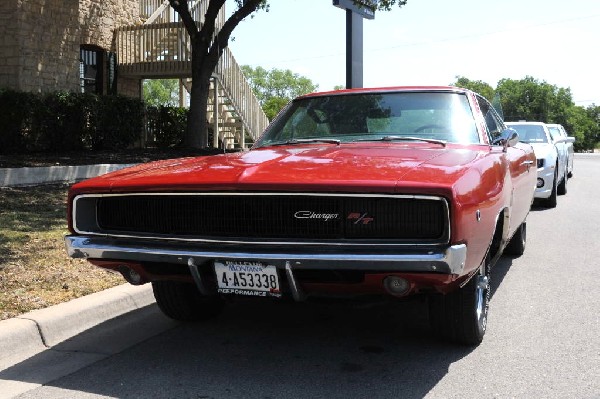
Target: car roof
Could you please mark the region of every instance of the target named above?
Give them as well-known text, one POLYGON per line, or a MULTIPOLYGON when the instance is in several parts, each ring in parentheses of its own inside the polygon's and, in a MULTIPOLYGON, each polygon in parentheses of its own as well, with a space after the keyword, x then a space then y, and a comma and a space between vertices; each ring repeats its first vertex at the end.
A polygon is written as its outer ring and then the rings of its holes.
POLYGON ((430 91, 443 92, 457 92, 462 93, 471 92, 470 90, 452 86, 393 86, 389 87, 347 89, 310 93, 297 98, 304 98, 331 95, 341 95, 365 93, 369 94, 374 93, 409 92, 421 92, 425 91, 430 92, 430 91))
POLYGON ((506 125, 536 125, 547 126, 547 124, 543 122, 531 121, 513 121, 509 122, 505 122, 506 125))

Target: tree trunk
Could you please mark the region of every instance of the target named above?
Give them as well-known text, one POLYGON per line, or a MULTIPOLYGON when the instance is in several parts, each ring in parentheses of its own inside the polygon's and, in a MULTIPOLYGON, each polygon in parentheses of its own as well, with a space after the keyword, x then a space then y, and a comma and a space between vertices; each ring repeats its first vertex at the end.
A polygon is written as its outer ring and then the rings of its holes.
POLYGON ((190 95, 190 104, 185 138, 184 143, 186 147, 199 149, 208 147, 208 124, 207 111, 210 86, 210 79, 214 66, 209 63, 206 56, 203 53, 200 45, 192 42, 192 87, 190 95))

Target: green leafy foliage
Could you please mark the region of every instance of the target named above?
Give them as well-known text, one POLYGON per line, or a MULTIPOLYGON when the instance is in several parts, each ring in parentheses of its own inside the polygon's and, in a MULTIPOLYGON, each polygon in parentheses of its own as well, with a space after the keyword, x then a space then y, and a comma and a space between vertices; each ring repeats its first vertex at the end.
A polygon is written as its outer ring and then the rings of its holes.
POLYGON ((152 79, 148 80, 144 80, 142 89, 143 91, 143 98, 146 104, 150 106, 168 106, 175 107, 179 105, 179 83, 178 79, 152 79))
POLYGON ((147 131, 150 143, 159 148, 177 147, 183 142, 187 120, 187 109, 178 107, 171 107, 159 106, 157 107, 148 107, 146 111, 147 121, 147 131))
POLYGON ((529 76, 519 80, 503 79, 498 82, 496 89, 483 81, 474 81, 458 75, 455 82, 451 85, 469 89, 480 94, 494 102, 499 100, 506 121, 516 121, 523 120, 562 124, 569 133, 577 139, 574 145, 575 151, 587 151, 593 149, 600 140, 600 107, 593 104, 587 107, 576 106, 573 101, 571 92, 569 88, 562 88, 534 78, 529 76))
POLYGON ((98 98, 98 112, 96 113, 95 128, 92 137, 92 149, 97 150, 125 148, 131 145, 140 138, 144 127, 143 123, 144 107, 142 102, 125 97, 117 96, 102 96, 98 98))
POLYGON ((61 92, 42 94, 23 93, 4 89, 0 94, 0 107, 3 111, 0 115, 0 153, 55 152, 62 151, 115 149, 128 147, 141 137, 143 126, 143 103, 138 100, 120 96, 99 96, 92 94, 61 92))
POLYGON ((465 77, 461 76, 456 76, 456 81, 451 85, 454 86, 468 89, 481 95, 490 101, 492 101, 494 97, 494 90, 491 85, 487 83, 480 80, 471 80, 465 77))
POLYGON ((565 124, 567 116, 567 110, 574 105, 571 96, 570 89, 559 88, 544 81, 539 81, 529 76, 521 80, 503 79, 499 81, 495 92, 501 97, 506 120, 512 121, 521 120, 540 121, 550 123, 556 123, 565 124))
POLYGON ((0 113, 0 153, 5 153, 14 152, 24 148, 27 135, 31 134, 31 114, 29 110, 33 106, 36 96, 30 93, 11 91, 13 90, 0 90, 0 108, 3 110, 0 113))
POLYGON ((272 69, 268 71, 261 66, 254 68, 246 65, 241 67, 252 89, 268 118, 272 120, 285 105, 294 98, 301 95, 316 91, 319 87, 309 79, 289 70, 272 69))

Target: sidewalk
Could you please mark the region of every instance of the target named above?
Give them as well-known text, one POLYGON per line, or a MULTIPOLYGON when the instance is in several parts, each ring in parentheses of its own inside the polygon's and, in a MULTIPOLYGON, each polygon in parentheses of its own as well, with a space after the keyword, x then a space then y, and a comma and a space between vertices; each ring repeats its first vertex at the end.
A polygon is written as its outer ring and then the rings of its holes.
POLYGON ((35 310, 11 319, 0 321, 0 370, 22 361, 32 356, 56 345, 99 324, 134 310, 139 309, 154 303, 151 285, 137 286, 124 284, 115 287, 43 309, 35 310))
MULTIPOLYGON (((155 303, 151 285, 137 286, 125 284, 46 308, 32 311, 14 318, 0 321, 0 373, 5 374, 16 365, 45 353, 50 349, 59 348, 64 342, 106 322, 155 303)), ((93 177, 129 166, 129 164, 100 164, 94 165, 10 168, 0 168, 0 187, 22 186, 58 182, 71 182, 93 177)), ((0 398, 10 397, 31 389, 32 384, 0 378, 0 398)), ((76 362, 72 361, 68 366, 75 367, 76 362)), ((60 369, 61 365, 54 365, 60 369)))

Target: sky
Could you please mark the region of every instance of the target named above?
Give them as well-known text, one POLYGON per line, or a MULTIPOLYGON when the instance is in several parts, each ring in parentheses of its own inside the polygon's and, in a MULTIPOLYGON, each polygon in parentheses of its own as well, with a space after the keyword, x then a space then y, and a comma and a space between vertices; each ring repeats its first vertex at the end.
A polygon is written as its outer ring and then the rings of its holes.
MULTIPOLYGON (((522 79, 529 76, 556 86, 570 89, 576 106, 600 105, 600 2, 593 0, 409 0, 405 6, 388 12, 377 11, 374 20, 363 20, 363 87, 410 85, 447 85, 456 81, 456 75, 483 81, 495 88, 500 79, 522 79)), ((332 90, 336 85, 345 85, 345 34, 346 30, 345 11, 333 6, 331 0, 270 0, 270 11, 257 13, 241 22, 234 32, 230 47, 239 65, 261 66, 266 69, 288 69, 311 80, 322 91, 332 90)), ((235 8, 234 0, 226 0, 227 13, 231 13, 235 8)))

